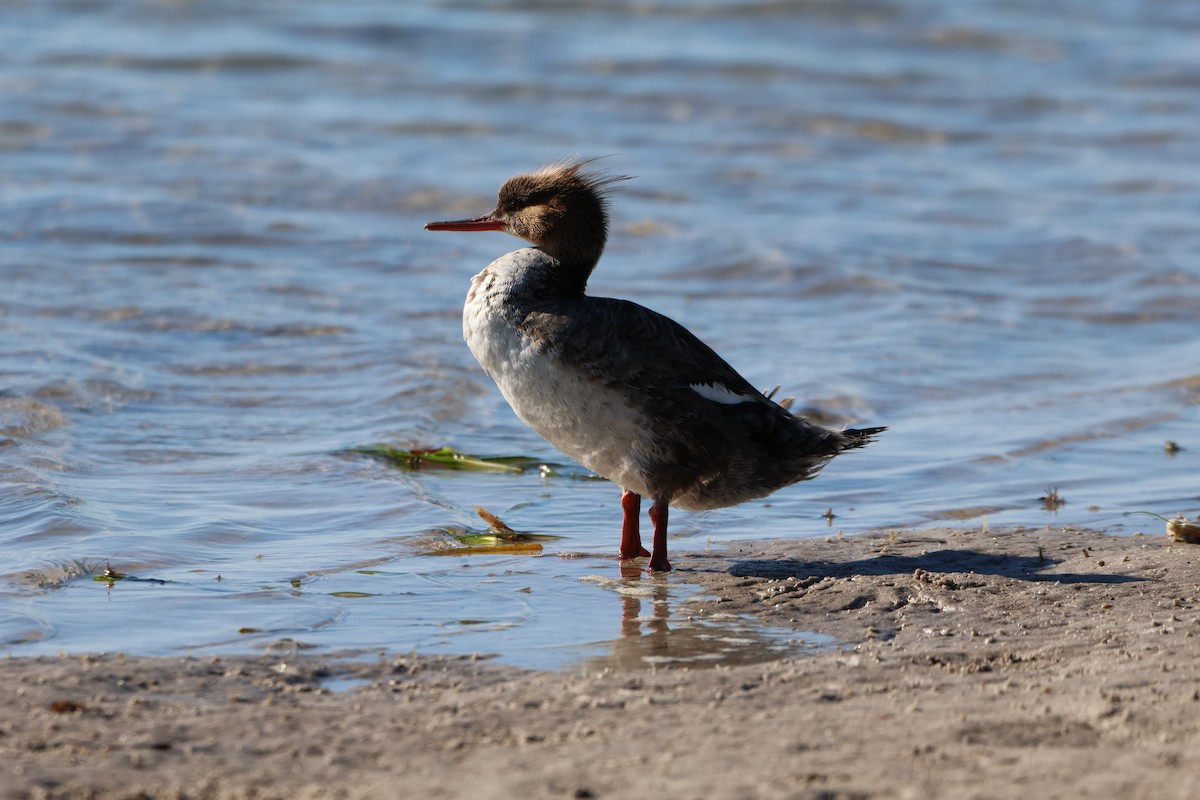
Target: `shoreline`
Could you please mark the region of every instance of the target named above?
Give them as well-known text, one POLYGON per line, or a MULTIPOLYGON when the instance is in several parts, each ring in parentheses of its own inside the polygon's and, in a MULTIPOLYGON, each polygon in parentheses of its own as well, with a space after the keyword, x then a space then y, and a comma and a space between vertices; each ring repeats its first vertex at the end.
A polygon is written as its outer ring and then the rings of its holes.
POLYGON ((608 656, 559 673, 529 671, 472 658, 303 653, 303 647, 280 645, 263 656, 177 657, 72 656, 3 658, 0 671, 13 699, 0 708, 0 783, 5 798, 201 798, 456 797, 867 798, 1190 797, 1200 739, 1200 548, 1155 535, 1115 536, 1078 529, 935 530, 734 544, 717 553, 676 553, 678 571, 666 578, 700 585, 704 598, 687 606, 696 619, 738 614, 770 626, 832 636, 838 644, 746 664, 633 668, 653 647, 672 648, 671 634, 630 636, 608 656))

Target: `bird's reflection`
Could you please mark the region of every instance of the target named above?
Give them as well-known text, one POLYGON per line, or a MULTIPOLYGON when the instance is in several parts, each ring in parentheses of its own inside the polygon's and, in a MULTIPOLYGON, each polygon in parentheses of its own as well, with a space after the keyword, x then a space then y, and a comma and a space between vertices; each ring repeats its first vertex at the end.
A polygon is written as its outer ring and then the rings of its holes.
POLYGON ((686 612, 691 604, 685 599, 695 594, 693 589, 668 575, 645 573, 643 565, 636 561, 627 561, 620 564, 620 579, 603 584, 618 593, 621 606, 620 637, 609 642, 610 652, 587 660, 587 668, 645 669, 649 667, 694 668, 757 663, 826 645, 826 638, 818 635, 764 627, 749 619, 733 615, 693 615, 686 612))
MULTIPOLYGON (((665 580, 653 579, 645 583, 650 583, 648 598, 651 600, 649 617, 643 617, 643 601, 648 595, 631 592, 621 592, 622 606, 621 633, 623 638, 648 636, 652 645, 665 646, 665 641, 670 630, 669 621, 669 591, 665 580)), ((642 585, 643 572, 641 567, 628 561, 622 561, 620 568, 622 583, 631 588, 636 588, 642 585)))

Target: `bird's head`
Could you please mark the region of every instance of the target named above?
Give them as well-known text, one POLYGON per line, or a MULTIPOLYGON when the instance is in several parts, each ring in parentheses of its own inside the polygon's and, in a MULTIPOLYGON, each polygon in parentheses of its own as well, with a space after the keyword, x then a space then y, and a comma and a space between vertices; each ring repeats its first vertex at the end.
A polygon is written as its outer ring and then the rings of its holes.
POLYGON ((614 176, 586 169, 591 160, 574 160, 555 163, 533 172, 512 177, 500 188, 496 208, 486 215, 472 219, 427 223, 424 229, 434 231, 504 231, 530 242, 567 266, 591 271, 603 251, 607 235, 607 190, 612 183, 629 179, 624 176, 614 176))

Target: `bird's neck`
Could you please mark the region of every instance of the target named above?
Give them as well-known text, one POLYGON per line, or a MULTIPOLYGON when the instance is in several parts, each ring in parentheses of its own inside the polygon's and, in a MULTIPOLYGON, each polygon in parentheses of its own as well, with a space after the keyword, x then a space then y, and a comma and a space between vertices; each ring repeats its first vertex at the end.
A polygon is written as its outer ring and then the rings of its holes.
POLYGON ((607 223, 602 215, 580 215, 578 221, 568 229, 555 230, 537 242, 537 249, 544 253, 554 264, 552 269, 547 270, 545 288, 547 292, 562 296, 583 296, 589 277, 600 258, 605 246, 607 235, 607 223))
POLYGON ((530 264, 521 280, 524 290, 541 297, 562 297, 566 298, 581 297, 585 294, 587 282, 599 258, 599 252, 591 253, 560 249, 552 250, 544 246, 533 248, 541 253, 543 257, 530 264))

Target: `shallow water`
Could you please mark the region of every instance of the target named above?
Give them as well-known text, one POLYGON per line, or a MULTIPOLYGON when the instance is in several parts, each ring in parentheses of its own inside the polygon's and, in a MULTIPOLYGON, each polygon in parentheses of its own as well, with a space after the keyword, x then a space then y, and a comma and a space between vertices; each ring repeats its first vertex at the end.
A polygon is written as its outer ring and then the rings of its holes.
POLYGON ((672 516, 675 552, 734 541, 941 524, 1082 524, 1126 532, 1161 529, 1158 521, 1125 513, 1200 510, 1200 178, 1192 166, 1200 147, 1200 10, 1188 2, 812 2, 372 3, 41 3, 0 8, 0 279, 0 640, 11 654, 100 649, 150 653, 257 647, 285 636, 320 646, 487 653, 530 666, 653 661, 666 641, 684 658, 738 658, 710 640, 757 640, 735 619, 717 633, 686 614, 692 591, 671 577, 622 577, 616 560, 617 489, 601 481, 469 473, 404 473, 346 450, 379 442, 559 458, 515 419, 461 342, 459 313, 469 276, 518 242, 501 235, 425 234, 423 221, 485 212, 508 175, 570 154, 609 155, 605 168, 638 176, 615 197, 611 242, 591 291, 634 299, 680 319, 761 387, 778 384, 824 420, 891 427, 877 445, 837 460, 818 480, 732 510, 672 516), (421 557, 451 541, 446 529, 484 529, 472 506, 486 507, 517 529, 558 535, 541 556, 421 557), (106 585, 92 580, 106 565, 145 580, 106 585), (1038 500, 1052 487, 1067 501, 1054 511, 1038 500))

